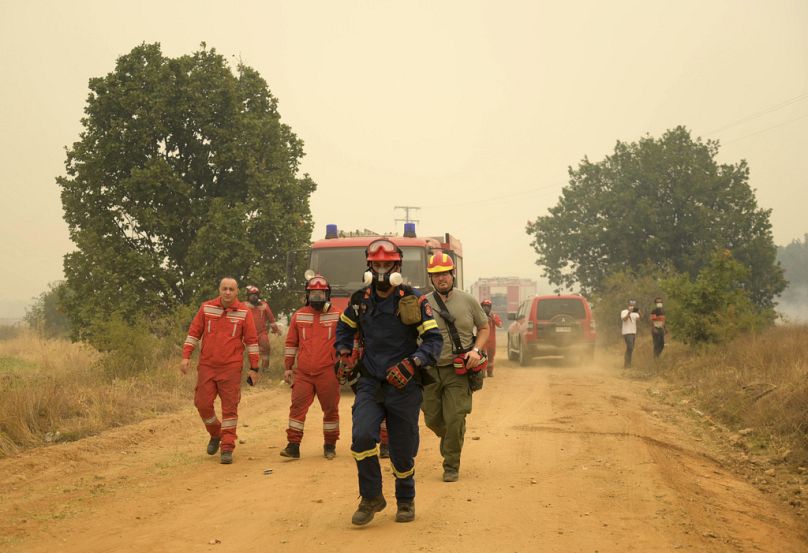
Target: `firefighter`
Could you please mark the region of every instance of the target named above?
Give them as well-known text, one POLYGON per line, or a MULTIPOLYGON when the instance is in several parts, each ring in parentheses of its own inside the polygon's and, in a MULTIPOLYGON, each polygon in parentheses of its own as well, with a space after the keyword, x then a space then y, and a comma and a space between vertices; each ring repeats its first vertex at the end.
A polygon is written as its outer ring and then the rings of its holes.
POLYGON ((379 459, 380 423, 386 418, 391 463, 395 481, 395 495, 397 502, 396 522, 414 521, 415 473, 414 459, 419 445, 419 412, 422 401, 421 368, 434 363, 442 345, 442 339, 428 304, 418 292, 401 284, 402 251, 388 239, 378 239, 369 244, 365 252, 368 269, 365 273, 365 287, 354 293, 338 324, 336 346, 339 358, 335 368, 339 380, 352 382, 360 375, 353 385, 356 395, 353 407, 352 452, 357 464, 361 502, 352 517, 353 525, 366 525, 387 505, 382 490, 382 478, 379 459), (363 356, 357 365, 351 353, 357 334, 363 343, 363 356))
POLYGON ((483 349, 487 342, 489 330, 488 318, 477 300, 468 293, 454 288, 454 263, 449 255, 439 251, 429 257, 427 269, 434 291, 426 295, 443 337, 443 345, 437 364, 426 371, 434 382, 425 386, 423 407, 425 423, 440 439, 440 451, 443 458, 443 482, 456 482, 459 478, 460 459, 465 433, 465 419, 472 409, 472 393, 481 382, 481 373, 487 361, 483 349))
POLYGON ((251 311, 246 304, 239 301, 237 281, 231 277, 225 277, 220 281, 218 298, 204 302, 191 323, 184 345, 180 369, 183 375, 188 372, 192 351, 202 342, 197 371, 197 381, 194 402, 210 436, 206 452, 212 456, 221 448, 220 463, 232 464, 237 436, 236 432, 244 351, 246 346, 249 359, 249 370, 248 383, 253 385, 259 380, 259 351, 257 335, 251 311), (222 420, 218 420, 214 408, 214 400, 218 394, 221 400, 222 420))
POLYGON ((253 285, 248 285, 246 289, 249 301, 248 305, 252 313, 258 336, 261 364, 261 369, 265 371, 269 369, 269 364, 271 348, 267 328, 269 326, 272 333, 279 336, 281 332, 273 313, 268 303, 260 299, 260 289, 253 285))
POLYGON ((284 360, 284 379, 292 388, 291 403, 287 433, 288 445, 280 452, 281 456, 296 459, 300 458, 300 444, 303 437, 306 414, 316 395, 323 412, 324 455, 328 460, 336 456, 335 444, 339 437, 339 384, 333 370, 335 359, 334 345, 339 312, 330 308, 330 286, 324 276, 316 275, 307 281, 305 306, 295 312, 292 316, 285 343, 284 360))
POLYGON ((486 373, 488 377, 494 377, 493 373, 496 350, 496 328, 500 328, 504 325, 501 319, 496 313, 491 313, 492 303, 490 299, 486 299, 481 302, 481 306, 488 318, 488 323, 489 333, 485 348, 487 354, 488 362, 486 369, 486 373))

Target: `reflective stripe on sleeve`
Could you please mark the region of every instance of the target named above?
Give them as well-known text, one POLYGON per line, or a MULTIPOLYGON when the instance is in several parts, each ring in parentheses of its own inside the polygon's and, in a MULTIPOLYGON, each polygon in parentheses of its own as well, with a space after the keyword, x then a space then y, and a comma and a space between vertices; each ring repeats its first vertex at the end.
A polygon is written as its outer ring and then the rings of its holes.
POLYGON ((286 347, 284 350, 284 355, 287 357, 292 357, 296 356, 298 349, 297 347, 286 347))
POLYGON ((349 326, 354 329, 358 328, 356 322, 355 322, 345 315, 344 311, 340 316, 340 320, 349 326))
POLYGON ((437 322, 433 319, 434 320, 428 320, 423 323, 417 327, 418 333, 420 335, 431 329, 438 328, 437 322))
POLYGON ((250 344, 252 345, 247 345, 247 353, 250 354, 258 354, 260 350, 259 351, 259 346, 256 344, 250 344))
POLYGON ((185 345, 189 345, 195 348, 200 342, 200 340, 190 335, 188 335, 185 340, 185 345))

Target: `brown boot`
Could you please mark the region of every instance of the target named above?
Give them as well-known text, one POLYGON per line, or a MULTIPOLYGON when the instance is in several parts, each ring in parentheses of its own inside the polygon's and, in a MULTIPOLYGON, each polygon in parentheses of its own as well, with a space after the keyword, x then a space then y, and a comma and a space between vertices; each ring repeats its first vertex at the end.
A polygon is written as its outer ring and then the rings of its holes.
POLYGON ((352 524, 357 525, 365 525, 372 521, 376 512, 383 510, 386 506, 386 502, 383 496, 381 495, 372 498, 367 498, 363 497, 356 511, 352 517, 352 524))

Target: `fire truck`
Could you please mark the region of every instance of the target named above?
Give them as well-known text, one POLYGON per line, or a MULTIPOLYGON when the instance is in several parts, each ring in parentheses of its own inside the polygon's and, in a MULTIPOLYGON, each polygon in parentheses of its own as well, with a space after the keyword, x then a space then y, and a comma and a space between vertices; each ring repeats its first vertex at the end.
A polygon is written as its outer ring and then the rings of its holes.
POLYGON ((332 288, 331 299, 332 306, 340 311, 344 310, 348 303, 351 294, 363 287, 363 275, 367 268, 365 249, 373 241, 380 238, 386 238, 401 248, 403 255, 401 274, 404 283, 424 293, 429 291, 430 283, 426 269, 428 257, 435 251, 440 250, 450 255, 454 261, 456 269, 456 287, 463 288, 463 258, 461 241, 448 233, 441 236, 417 237, 414 223, 405 223, 404 235, 384 235, 369 230, 348 232, 339 231, 336 224, 327 224, 325 238, 313 242, 310 249, 309 264, 310 271, 325 276, 332 288))

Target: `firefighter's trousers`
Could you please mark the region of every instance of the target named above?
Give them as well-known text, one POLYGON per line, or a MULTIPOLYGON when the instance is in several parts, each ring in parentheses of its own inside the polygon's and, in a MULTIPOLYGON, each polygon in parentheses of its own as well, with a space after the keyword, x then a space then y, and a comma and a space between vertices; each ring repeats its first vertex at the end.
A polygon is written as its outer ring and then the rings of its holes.
POLYGON ((222 451, 231 451, 235 449, 237 434, 238 406, 240 399, 240 383, 242 371, 241 365, 227 368, 198 365, 198 372, 194 403, 211 437, 221 437, 220 447, 222 451), (219 422, 214 409, 214 400, 218 394, 221 400, 222 418, 219 422))
POLYGON ((472 412, 472 394, 469 388, 469 378, 465 375, 456 375, 452 366, 446 367, 428 367, 428 372, 436 381, 425 386, 423 406, 425 423, 440 439, 440 452, 443 457, 443 469, 450 469, 459 470, 461 453, 463 445, 466 426, 466 415, 472 412))
POLYGON ((261 368, 263 370, 267 370, 269 367, 269 363, 271 350, 271 346, 269 338, 267 332, 263 332, 258 334, 258 340, 261 368))
POLYGON ((395 479, 395 496, 398 501, 412 501, 415 496, 414 464, 419 445, 419 413, 423 395, 420 384, 412 380, 402 391, 368 376, 362 376, 357 384, 355 401, 352 409, 353 421, 351 451, 357 463, 360 496, 370 498, 382 494, 382 477, 379 458, 380 424, 385 417, 389 436, 390 459, 395 479))
POLYGON ((339 403, 340 395, 339 384, 332 368, 328 366, 328 369, 317 374, 311 374, 299 369, 296 371, 292 388, 291 403, 287 433, 288 443, 300 443, 303 437, 306 417, 308 410, 316 396, 323 412, 323 424, 324 444, 334 445, 339 438, 339 403))

